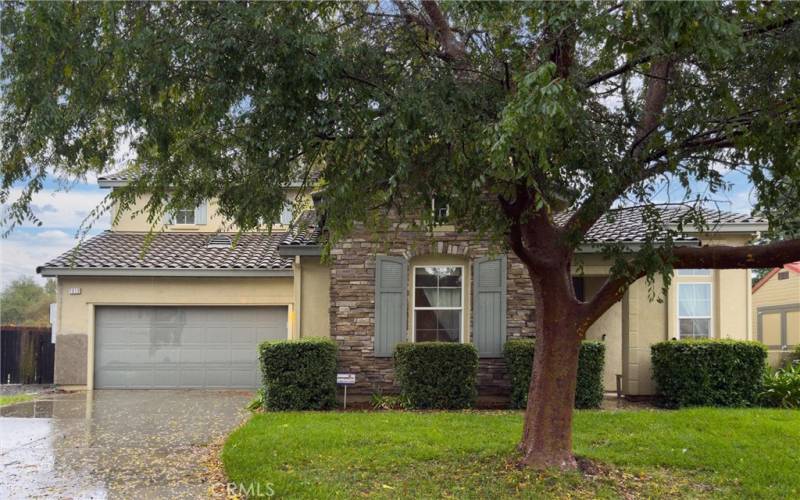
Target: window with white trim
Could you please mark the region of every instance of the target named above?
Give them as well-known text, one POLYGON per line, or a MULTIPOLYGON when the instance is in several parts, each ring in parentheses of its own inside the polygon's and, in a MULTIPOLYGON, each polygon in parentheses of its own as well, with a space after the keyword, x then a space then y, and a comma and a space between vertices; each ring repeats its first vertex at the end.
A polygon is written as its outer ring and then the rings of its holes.
POLYGON ((683 339, 709 338, 711 334, 712 306, 712 296, 711 283, 680 283, 678 287, 678 338, 683 339))
POLYGON ((677 269, 677 276, 686 276, 707 277, 711 276, 711 269, 677 269))
POLYGON ((460 342, 462 338, 463 322, 463 280, 464 268, 460 266, 419 266, 414 268, 413 320, 415 341, 420 342, 429 341, 460 342))
POLYGON ((172 220, 173 224, 195 224, 195 209, 193 208, 191 209, 179 209, 174 212, 172 220))

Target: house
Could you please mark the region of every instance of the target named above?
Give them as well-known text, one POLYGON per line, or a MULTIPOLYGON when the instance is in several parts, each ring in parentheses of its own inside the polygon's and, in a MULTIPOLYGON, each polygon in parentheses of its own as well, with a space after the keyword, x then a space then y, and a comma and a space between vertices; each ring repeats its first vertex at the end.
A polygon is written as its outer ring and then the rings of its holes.
MULTIPOLYGON (((392 354, 397 342, 436 340, 474 343, 480 352, 479 389, 483 394, 502 393, 509 387, 501 352, 506 339, 534 336, 535 302, 525 267, 514 255, 494 255, 485 241, 446 225, 436 226, 430 235, 396 223, 387 234, 376 234, 361 228, 332 248, 329 263, 321 262, 323 224, 312 210, 305 210, 292 230, 285 219, 272 226, 272 233, 254 232, 236 236, 236 229, 217 215, 215 201, 172 215, 149 241, 146 217, 133 211, 119 214, 117 225, 37 269, 42 275, 58 279, 55 381, 61 386, 90 388, 255 387, 260 384, 255 347, 261 340, 330 335, 340 345, 339 370, 357 374, 356 392, 395 391, 392 354)), ((631 395, 653 394, 649 345, 669 338, 752 338, 749 270, 679 270, 665 301, 651 301, 645 280, 636 281, 620 303, 611 308, 589 331, 588 338, 605 340, 607 348, 605 388, 615 391, 619 375, 622 392, 631 395)), ((607 276, 610 267, 597 251, 600 243, 617 242, 634 248, 642 243, 646 231, 638 208, 617 211, 613 220, 603 218, 591 230, 574 266, 577 293, 589 298, 607 276)), ((683 245, 744 244, 767 225, 744 214, 708 212, 715 229, 705 234, 691 234, 677 243, 683 245)), ((100 186, 115 189, 127 182, 123 174, 99 178, 100 186)), ((673 220, 679 213, 677 208, 663 208, 663 220, 673 220)))
POLYGON ((786 264, 781 268, 775 268, 770 271, 752 287, 753 321, 752 328, 756 339, 766 344, 769 350, 770 365, 777 366, 787 357, 789 352, 800 344, 800 262, 786 264))

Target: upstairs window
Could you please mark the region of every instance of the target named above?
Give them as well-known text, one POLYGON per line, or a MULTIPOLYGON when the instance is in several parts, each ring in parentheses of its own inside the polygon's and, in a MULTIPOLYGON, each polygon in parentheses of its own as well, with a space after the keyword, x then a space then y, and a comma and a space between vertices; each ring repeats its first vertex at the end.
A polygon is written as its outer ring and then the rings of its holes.
POLYGON ((174 212, 173 219, 173 224, 195 224, 195 209, 179 209, 174 212))
POLYGON ((707 338, 711 337, 712 302, 711 283, 680 283, 678 287, 678 335, 680 339, 694 339, 707 338))
POLYGON ((778 273, 778 280, 788 280, 789 278, 789 272, 787 271, 782 271, 778 273))
POLYGON ((413 303, 414 339, 418 342, 431 341, 460 342, 462 338, 463 320, 463 267, 457 266, 421 266, 414 268, 414 294, 413 303))
POLYGON ((432 200, 432 208, 434 223, 437 224, 443 224, 447 223, 449 216, 449 212, 450 208, 448 203, 444 199, 440 197, 434 197, 432 200))

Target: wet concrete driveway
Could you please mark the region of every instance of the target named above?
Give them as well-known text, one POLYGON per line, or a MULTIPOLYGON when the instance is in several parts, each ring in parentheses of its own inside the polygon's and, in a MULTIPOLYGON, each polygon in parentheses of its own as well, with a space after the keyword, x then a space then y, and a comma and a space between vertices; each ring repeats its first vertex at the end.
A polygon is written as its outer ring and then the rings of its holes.
POLYGON ((220 440, 247 417, 246 405, 253 394, 245 391, 205 391, 197 390, 171 391, 100 390, 67 394, 45 394, 35 401, 0 408, 0 498, 196 498, 208 496, 207 470, 204 460, 208 453, 207 445, 220 440))

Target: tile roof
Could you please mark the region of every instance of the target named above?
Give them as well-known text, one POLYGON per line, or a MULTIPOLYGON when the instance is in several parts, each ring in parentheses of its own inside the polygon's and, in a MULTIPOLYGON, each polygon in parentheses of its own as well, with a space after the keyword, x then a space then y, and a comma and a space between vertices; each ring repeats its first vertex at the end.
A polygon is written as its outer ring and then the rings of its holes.
MULTIPOLYGON (((220 233, 155 233, 149 247, 146 247, 148 233, 105 232, 84 242, 78 247, 63 254, 38 268, 37 273, 46 268, 65 268, 111 270, 117 269, 160 270, 292 270, 292 259, 279 254, 280 247, 309 247, 319 245, 322 237, 324 221, 320 221, 315 211, 307 210, 299 218, 291 232, 261 233, 243 233, 232 248, 209 246, 209 240, 220 233)), ((642 210, 638 208, 626 208, 610 211, 613 220, 608 217, 601 218, 587 234, 586 243, 639 243, 645 241, 647 226, 642 220, 642 210)), ((751 224, 765 224, 764 219, 736 213, 706 210, 703 215, 713 231, 716 224, 744 225, 743 231, 752 231, 751 224)), ((674 224, 687 215, 685 208, 661 208, 661 220, 664 225, 674 224)), ((699 242, 698 238, 685 234, 675 240, 681 242, 699 242)), ((565 223, 571 213, 565 212, 554 217, 558 223, 565 223)))
POLYGON ((155 233, 150 245, 146 247, 147 233, 131 233, 107 231, 96 236, 38 268, 37 273, 43 268, 112 269, 167 270, 292 270, 292 259, 280 257, 277 246, 287 234, 275 233, 270 235, 258 233, 244 233, 236 240, 235 235, 231 235, 236 243, 230 248, 208 247, 209 239, 219 233, 155 233))
MULTIPOLYGON (((644 242, 647 236, 647 225, 643 220, 643 209, 637 207, 611 210, 608 215, 599 219, 588 232, 585 239, 586 243, 608 243, 612 242, 631 243, 644 242)), ((722 224, 766 224, 766 220, 744 214, 708 209, 701 209, 705 222, 713 233, 715 226, 722 224)), ((683 219, 686 231, 694 231, 694 226, 689 219, 689 209, 684 207, 659 207, 661 221, 663 225, 674 225, 683 219)), ((566 223, 572 212, 563 212, 556 215, 555 219, 557 223, 562 224, 566 223)), ((700 241, 696 237, 685 235, 674 238, 675 241, 700 241)))
POLYGON ((316 211, 312 210, 306 210, 298 218, 294 226, 281 242, 281 245, 296 246, 314 246, 320 244, 320 238, 322 234, 323 226, 318 219, 316 211))

